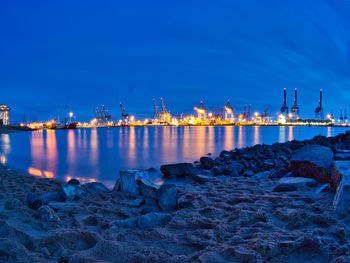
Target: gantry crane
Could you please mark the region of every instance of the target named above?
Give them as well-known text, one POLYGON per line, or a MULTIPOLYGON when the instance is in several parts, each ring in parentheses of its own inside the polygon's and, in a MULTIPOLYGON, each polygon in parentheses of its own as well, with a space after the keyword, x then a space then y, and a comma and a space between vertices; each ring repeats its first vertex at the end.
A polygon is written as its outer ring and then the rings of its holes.
POLYGON ((234 121, 234 114, 232 106, 231 107, 230 102, 231 101, 227 100, 227 103, 225 107, 224 106, 225 112, 225 120, 232 122, 234 121))
POLYGON ((324 120, 323 110, 322 103, 322 89, 320 89, 320 97, 318 105, 315 110, 316 118, 318 120, 324 120))
POLYGON ((203 101, 200 101, 200 103, 198 107, 194 107, 194 108, 197 112, 198 115, 198 119, 203 120, 207 119, 206 118, 206 110, 203 105, 203 101))
POLYGON ((288 108, 286 100, 286 88, 284 88, 284 97, 283 104, 281 108, 281 112, 282 114, 286 114, 288 116, 289 111, 288 108))
POLYGON ((295 88, 295 93, 294 104, 292 108, 291 109, 292 114, 296 114, 297 115, 297 119, 299 119, 299 108, 297 102, 297 88, 295 88))

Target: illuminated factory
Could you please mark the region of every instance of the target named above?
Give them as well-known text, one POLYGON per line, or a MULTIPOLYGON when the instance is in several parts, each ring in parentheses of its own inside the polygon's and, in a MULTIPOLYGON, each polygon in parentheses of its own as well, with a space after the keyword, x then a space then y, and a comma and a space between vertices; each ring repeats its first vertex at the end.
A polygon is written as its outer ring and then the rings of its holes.
POLYGON ((0 107, 0 125, 10 125, 10 108, 7 106, 3 104, 1 104, 0 107))

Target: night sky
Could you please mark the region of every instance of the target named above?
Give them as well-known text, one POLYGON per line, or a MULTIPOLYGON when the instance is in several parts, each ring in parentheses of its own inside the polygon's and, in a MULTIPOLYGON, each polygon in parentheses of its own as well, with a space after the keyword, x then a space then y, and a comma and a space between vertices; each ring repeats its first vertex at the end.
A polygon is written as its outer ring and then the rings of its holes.
POLYGON ((288 106, 292 107, 294 88, 298 88, 301 117, 314 117, 313 109, 317 106, 320 87, 324 90, 324 106, 327 113, 332 107, 337 115, 340 106, 350 107, 350 0, 307 0, 273 1, 249 0, 205 1, 201 0, 153 1, 118 1, 63 0, 57 1, 29 1, 1 0, 0 8, 0 102, 8 105, 12 108, 15 121, 22 121, 25 111, 28 121, 32 118, 43 120, 56 116, 59 109, 63 115, 65 105, 70 105, 80 120, 91 120, 96 106, 105 104, 112 114, 119 118, 120 113, 119 102, 124 102, 127 111, 140 118, 153 116, 153 98, 163 97, 171 113, 189 113, 202 99, 208 108, 223 106, 228 98, 235 109, 242 110, 245 104, 252 104, 252 109, 262 111, 269 105, 272 117, 282 104, 283 87, 288 89, 288 106))

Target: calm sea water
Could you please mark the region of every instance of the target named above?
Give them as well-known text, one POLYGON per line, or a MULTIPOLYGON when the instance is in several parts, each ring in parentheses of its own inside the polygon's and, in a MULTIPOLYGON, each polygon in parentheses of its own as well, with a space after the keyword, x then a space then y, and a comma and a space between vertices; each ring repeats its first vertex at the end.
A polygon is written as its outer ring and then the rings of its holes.
MULTIPOLYGON (((0 135, 0 163, 9 165, 20 170, 28 171, 31 175, 68 180, 73 177, 78 178, 83 182, 96 180, 104 182, 107 186, 113 186, 118 170, 132 168, 141 169, 154 168, 158 169, 163 163, 194 162, 204 155, 211 153, 216 156, 223 150, 229 150, 262 143, 269 144, 276 142, 283 142, 294 139, 309 139, 316 135, 334 136, 347 130, 346 128, 316 127, 133 127, 127 128, 110 128, 45 131, 26 132, 0 135)), ((156 177, 152 179, 156 182, 161 179, 156 177)))

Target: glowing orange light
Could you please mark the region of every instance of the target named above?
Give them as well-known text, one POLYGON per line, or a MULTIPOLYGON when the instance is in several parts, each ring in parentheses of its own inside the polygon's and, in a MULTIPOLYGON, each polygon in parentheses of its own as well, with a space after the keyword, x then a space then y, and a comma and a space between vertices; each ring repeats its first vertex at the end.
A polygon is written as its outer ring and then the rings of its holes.
POLYGON ((44 174, 46 178, 54 178, 54 174, 53 173, 48 171, 44 171, 44 174))
POLYGON ((34 176, 38 176, 41 177, 43 176, 41 170, 30 167, 28 170, 28 173, 34 176))

